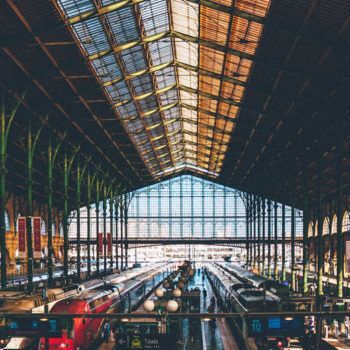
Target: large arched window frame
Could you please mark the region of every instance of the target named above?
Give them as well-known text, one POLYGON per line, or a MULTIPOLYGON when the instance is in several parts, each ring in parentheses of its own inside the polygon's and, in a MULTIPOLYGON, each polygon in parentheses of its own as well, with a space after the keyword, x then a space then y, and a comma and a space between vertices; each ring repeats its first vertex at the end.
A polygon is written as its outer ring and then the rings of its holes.
POLYGON ((10 231, 11 229, 10 224, 10 220, 9 215, 6 209, 5 211, 5 229, 6 231, 10 231))
POLYGON ((342 218, 342 231, 343 233, 348 232, 350 231, 350 211, 345 211, 342 218))

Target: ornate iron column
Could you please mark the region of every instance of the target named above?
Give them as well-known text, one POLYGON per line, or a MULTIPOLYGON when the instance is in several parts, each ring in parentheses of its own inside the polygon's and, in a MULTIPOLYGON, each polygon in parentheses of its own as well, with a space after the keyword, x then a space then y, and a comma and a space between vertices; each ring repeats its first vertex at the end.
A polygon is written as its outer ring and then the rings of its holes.
POLYGON ((90 166, 88 166, 87 177, 87 275, 89 279, 91 276, 91 189, 92 185, 91 180, 91 173, 90 166))
POLYGON ((103 197, 102 201, 103 215, 103 250, 104 258, 103 256, 104 266, 104 274, 106 277, 107 273, 107 231, 106 227, 107 221, 107 187, 105 183, 103 186, 103 197))
POLYGON ((35 151, 42 129, 44 124, 41 125, 33 139, 32 130, 32 122, 30 116, 28 120, 27 141, 27 182, 26 205, 26 216, 27 244, 27 250, 28 260, 27 264, 28 286, 28 290, 31 291, 33 290, 33 255, 32 232, 32 226, 33 204, 32 194, 33 178, 33 163, 35 151))
POLYGON ((7 116, 6 114, 4 101, 1 102, 0 111, 0 234, 1 256, 1 288, 5 288, 7 285, 7 266, 6 259, 7 255, 6 244, 6 225, 5 221, 6 205, 6 169, 7 149, 8 137, 11 126, 17 111, 24 98, 24 94, 21 99, 17 103, 10 113, 7 116))
POLYGON ((48 159, 47 163, 48 179, 48 195, 47 199, 48 215, 48 271, 48 284, 50 288, 53 287, 53 244, 52 239, 53 241, 53 234, 52 230, 53 218, 52 212, 53 208, 53 170, 56 158, 60 147, 63 141, 60 141, 53 151, 52 144, 52 138, 51 129, 49 130, 48 149, 48 159))
POLYGON ((318 226, 317 239, 317 248, 318 253, 317 268, 317 284, 318 282, 317 295, 322 297, 323 293, 323 265, 324 261, 323 256, 323 239, 322 235, 323 231, 323 207, 322 198, 320 195, 317 211, 318 226))
POLYGON ((306 194, 305 195, 304 201, 303 220, 303 294, 307 294, 308 290, 307 285, 308 277, 307 279, 308 273, 309 254, 308 243, 308 222, 309 218, 308 207, 308 202, 306 194))
POLYGON ((109 203, 110 221, 110 230, 111 240, 112 242, 109 244, 111 244, 110 261, 110 269, 112 270, 114 265, 113 256, 113 214, 114 198, 114 192, 111 188, 109 203))
POLYGON ((126 192, 124 195, 125 204, 124 207, 124 219, 125 229, 124 233, 125 239, 125 268, 128 268, 128 203, 128 195, 126 192))
POLYGON ((282 281, 284 282, 286 279, 286 245, 285 241, 286 239, 286 223, 285 206, 286 205, 282 204, 282 281))
POLYGON ((120 196, 120 242, 121 240, 120 249, 120 265, 122 271, 124 268, 124 199, 123 201, 124 196, 122 193, 120 196))
POLYGON ((250 234, 249 230, 250 226, 250 215, 249 210, 250 212, 250 206, 249 195, 246 195, 246 267, 248 267, 250 263, 250 242, 249 244, 250 234))
MULTIPOLYGON (((343 210, 342 201, 342 197, 340 188, 340 182, 337 187, 338 187, 337 194, 337 248, 337 296, 342 299, 343 295, 343 284, 344 262, 344 253, 343 251, 344 247, 343 243, 342 220, 342 208, 343 210)), ((339 176, 339 183, 341 176, 339 176)))
POLYGON ((295 209, 293 205, 291 208, 291 282, 292 290, 295 290, 296 285, 295 266, 295 209))
POLYGON ((64 276, 66 281, 68 281, 68 251, 69 247, 68 236, 68 185, 70 173, 75 157, 80 149, 76 149, 74 153, 70 159, 68 159, 66 150, 64 154, 63 173, 64 192, 63 209, 63 223, 64 243, 64 276))
POLYGON ((253 268, 256 269, 257 255, 257 247, 256 243, 257 237, 256 233, 257 224, 256 226, 257 208, 257 201, 256 196, 253 196, 253 242, 254 240, 253 247, 253 268))
POLYGON ((116 244, 115 248, 116 254, 116 269, 119 270, 119 243, 118 239, 119 223, 119 204, 120 198, 117 189, 116 193, 115 202, 115 214, 116 240, 116 244))
POLYGON ((100 182, 99 178, 96 178, 96 187, 95 206, 95 214, 96 234, 96 260, 96 272, 98 276, 100 272, 100 266, 99 262, 100 258, 99 237, 99 213, 100 193, 100 182))
POLYGON ((274 202, 274 232, 275 236, 274 247, 274 280, 278 280, 278 247, 277 243, 278 237, 278 216, 277 218, 278 210, 278 206, 277 202, 274 202))
POLYGON ((266 207, 266 202, 264 197, 262 200, 262 273, 264 277, 266 274, 265 267, 266 251, 265 253, 266 248, 266 244, 265 239, 266 239, 265 234, 265 223, 266 215, 265 211, 266 207))
POLYGON ((272 229, 271 210, 272 212, 271 204, 271 200, 268 200, 267 203, 268 221, 268 254, 267 252, 268 258, 267 260, 268 270, 267 276, 270 280, 271 276, 271 237, 272 229))

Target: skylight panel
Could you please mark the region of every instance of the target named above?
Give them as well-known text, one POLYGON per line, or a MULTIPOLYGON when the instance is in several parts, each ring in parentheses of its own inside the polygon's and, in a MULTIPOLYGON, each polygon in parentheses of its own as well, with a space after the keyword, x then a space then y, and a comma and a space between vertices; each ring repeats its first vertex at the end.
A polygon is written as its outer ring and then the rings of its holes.
POLYGON ((127 49, 121 52, 121 57, 123 61, 125 67, 128 74, 139 71, 143 69, 147 68, 146 60, 144 54, 144 52, 141 46, 136 46, 129 49, 127 49))
POLYGON ((126 119, 127 118, 136 116, 138 114, 136 106, 134 102, 132 101, 129 102, 120 106, 116 108, 120 115, 122 119, 126 119))
POLYGON ((196 94, 187 92, 183 90, 181 90, 180 93, 180 98, 181 102, 183 102, 191 106, 196 107, 197 107, 197 96, 196 94))
POLYGON ((111 31, 113 35, 113 40, 115 44, 120 45, 132 41, 139 39, 140 36, 138 27, 132 6, 128 6, 112 12, 106 15, 111 31))
POLYGON ((186 64, 196 67, 198 66, 198 44, 196 43, 192 43, 186 42, 178 38, 174 38, 175 43, 176 55, 176 60, 177 60, 186 64))
POLYGON ((171 0, 171 4, 173 20, 173 29, 178 32, 195 37, 198 37, 198 13, 199 5, 192 2, 191 3, 185 0, 171 0))
POLYGON ((172 50, 171 39, 169 38, 165 38, 148 44, 149 50, 151 55, 152 63, 153 66, 173 61, 173 55, 172 50))
POLYGON ((181 108, 181 111, 183 119, 194 124, 197 124, 198 120, 198 118, 197 111, 193 110, 190 110, 186 108, 181 108))
POLYGON ((105 56, 100 59, 96 59, 92 61, 92 64, 97 74, 103 83, 104 82, 105 82, 113 80, 117 78, 121 78, 122 77, 122 73, 116 60, 115 55, 112 53, 105 56))
POLYGON ((167 6, 167 0, 153 0, 141 2, 139 6, 140 10, 146 37, 165 32, 169 31, 169 22, 167 6))
POLYGON ((110 46, 102 24, 99 18, 95 17, 82 22, 79 22, 73 25, 72 27, 75 32, 78 39, 79 39, 82 46, 87 56, 93 55, 100 52, 110 49, 110 46))
POLYGON ((176 83, 175 76, 175 72, 174 67, 168 67, 166 68, 161 70, 154 73, 156 80, 158 88, 161 89, 167 86, 170 86, 175 84, 176 83))
POLYGON ((93 1, 87 0, 85 0, 79 1, 79 3, 75 0, 61 0, 57 2, 59 4, 61 9, 65 12, 68 18, 74 17, 81 14, 94 10, 94 5, 93 1))
POLYGON ((171 90, 166 92, 160 95, 159 94, 159 99, 161 103, 162 106, 164 106, 174 102, 177 101, 177 91, 174 89, 171 90))
POLYGON ((136 77, 130 80, 130 83, 133 88, 135 96, 144 94, 148 92, 151 92, 153 89, 152 79, 150 74, 146 74, 139 77, 136 77))
POLYGON ((185 69, 181 67, 178 67, 177 70, 178 74, 179 84, 184 86, 189 87, 193 89, 197 89, 198 87, 198 73, 185 69))

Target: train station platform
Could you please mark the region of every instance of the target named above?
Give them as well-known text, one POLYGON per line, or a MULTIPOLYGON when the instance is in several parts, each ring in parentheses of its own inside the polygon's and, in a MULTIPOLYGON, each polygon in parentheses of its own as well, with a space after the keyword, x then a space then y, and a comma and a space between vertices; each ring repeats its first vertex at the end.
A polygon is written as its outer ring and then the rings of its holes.
MULTIPOLYGON (((217 329, 213 335, 211 331, 208 322, 202 321, 202 327, 203 349, 212 350, 239 350, 239 347, 228 325, 226 320, 222 318, 217 318, 216 321, 217 329)), ((210 302, 211 297, 215 295, 206 276, 203 283, 202 276, 202 270, 199 277, 202 285, 202 291, 204 286, 207 291, 208 295, 206 301, 201 297, 201 312, 206 312, 210 302)), ((215 312, 218 312, 217 305, 215 308, 215 312)))
MULTIPOLYGON (((240 348, 236 341, 226 320, 222 318, 217 318, 216 323, 217 327, 214 333, 212 333, 208 322, 203 320, 201 321, 200 328, 193 326, 189 319, 185 319, 182 325, 182 338, 179 343, 180 344, 179 349, 204 350, 239 350, 240 348)), ((200 269, 200 273, 197 272, 194 277, 193 281, 189 282, 188 287, 189 290, 199 288, 201 292, 200 307, 200 312, 207 312, 208 307, 210 304, 210 300, 213 296, 216 298, 207 277, 202 280, 202 272, 200 269), (205 300, 202 292, 204 287, 207 291, 207 297, 205 300)), ((99 346, 98 350, 108 350, 117 349, 117 345, 111 337, 108 343, 104 343, 99 346)), ((216 305, 215 312, 219 311, 216 305)))

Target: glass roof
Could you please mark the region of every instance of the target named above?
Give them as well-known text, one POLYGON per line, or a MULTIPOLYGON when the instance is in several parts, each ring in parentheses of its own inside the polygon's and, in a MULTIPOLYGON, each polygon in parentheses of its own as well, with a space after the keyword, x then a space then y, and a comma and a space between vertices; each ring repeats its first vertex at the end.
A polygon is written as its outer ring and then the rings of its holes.
POLYGON ((269 10, 270 0, 98 0, 55 0, 58 9, 109 100, 111 105, 153 177, 157 178, 187 169, 214 178, 219 175, 235 126, 263 28, 263 20, 269 10))

